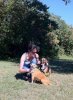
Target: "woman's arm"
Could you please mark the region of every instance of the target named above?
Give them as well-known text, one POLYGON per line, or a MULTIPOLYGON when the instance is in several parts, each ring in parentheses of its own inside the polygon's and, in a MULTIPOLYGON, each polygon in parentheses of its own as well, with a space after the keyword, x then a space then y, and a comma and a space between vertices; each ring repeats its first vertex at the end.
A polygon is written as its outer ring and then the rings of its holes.
POLYGON ((36 52, 36 56, 37 64, 40 64, 41 63, 39 59, 39 56, 36 52))
POLYGON ((25 55, 24 53, 21 57, 20 62, 20 68, 22 68, 24 64, 25 59, 25 55))
POLYGON ((25 53, 21 56, 20 60, 19 71, 19 72, 24 73, 25 71, 23 68, 24 62, 26 59, 26 54, 25 53))

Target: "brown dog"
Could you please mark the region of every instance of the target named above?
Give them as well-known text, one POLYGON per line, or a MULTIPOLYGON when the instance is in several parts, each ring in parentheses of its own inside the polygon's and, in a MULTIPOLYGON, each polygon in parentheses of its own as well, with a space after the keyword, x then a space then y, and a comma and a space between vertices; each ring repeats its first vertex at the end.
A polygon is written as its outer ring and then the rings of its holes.
POLYGON ((42 84, 46 85, 50 85, 50 83, 49 78, 48 80, 44 73, 39 70, 38 68, 34 67, 31 72, 32 76, 32 83, 36 80, 41 81, 42 84))

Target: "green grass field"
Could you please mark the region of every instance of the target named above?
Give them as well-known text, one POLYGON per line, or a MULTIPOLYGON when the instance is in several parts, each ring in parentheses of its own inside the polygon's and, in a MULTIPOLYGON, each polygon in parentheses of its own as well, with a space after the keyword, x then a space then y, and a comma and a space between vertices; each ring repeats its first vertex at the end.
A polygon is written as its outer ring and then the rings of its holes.
POLYGON ((73 62, 73 56, 61 55, 59 55, 59 59, 70 60, 72 60, 73 62))
POLYGON ((15 77, 15 76, 18 72, 18 67, 19 69, 18 63, 16 63, 8 61, 0 61, 0 100, 73 100, 73 75, 72 71, 70 74, 70 72, 68 73, 62 73, 62 72, 60 73, 56 71, 53 72, 49 78, 51 82, 51 85, 47 87, 48 86, 45 86, 42 84, 33 83, 33 84, 27 81, 19 79, 17 80, 15 77))

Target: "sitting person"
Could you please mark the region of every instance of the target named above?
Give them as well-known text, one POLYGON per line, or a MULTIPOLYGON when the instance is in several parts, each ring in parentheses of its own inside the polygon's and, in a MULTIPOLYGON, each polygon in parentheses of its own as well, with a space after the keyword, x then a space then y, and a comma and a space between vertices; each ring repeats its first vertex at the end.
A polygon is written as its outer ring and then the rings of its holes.
POLYGON ((28 50, 31 50, 33 54, 35 59, 33 59, 34 63, 35 61, 38 66, 40 63, 39 56, 37 52, 39 52, 39 47, 33 44, 34 45, 29 45, 28 48, 28 50))
POLYGON ((50 74, 51 73, 51 69, 49 67, 48 60, 46 58, 42 58, 41 64, 41 68, 42 72, 43 72, 47 75, 48 72, 50 74))
POLYGON ((40 62, 39 59, 39 55, 37 54, 38 50, 38 47, 36 45, 32 45, 28 48, 28 52, 24 53, 21 57, 20 61, 20 65, 19 72, 22 73, 26 73, 31 71, 31 65, 30 67, 31 63, 38 64, 40 62))

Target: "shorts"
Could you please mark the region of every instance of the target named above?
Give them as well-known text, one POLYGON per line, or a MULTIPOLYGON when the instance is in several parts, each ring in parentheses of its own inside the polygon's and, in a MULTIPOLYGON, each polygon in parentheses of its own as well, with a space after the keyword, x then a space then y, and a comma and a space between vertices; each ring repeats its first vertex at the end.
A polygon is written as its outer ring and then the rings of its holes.
POLYGON ((25 66, 23 66, 23 69, 27 70, 25 71, 30 71, 30 68, 29 68, 25 66))

